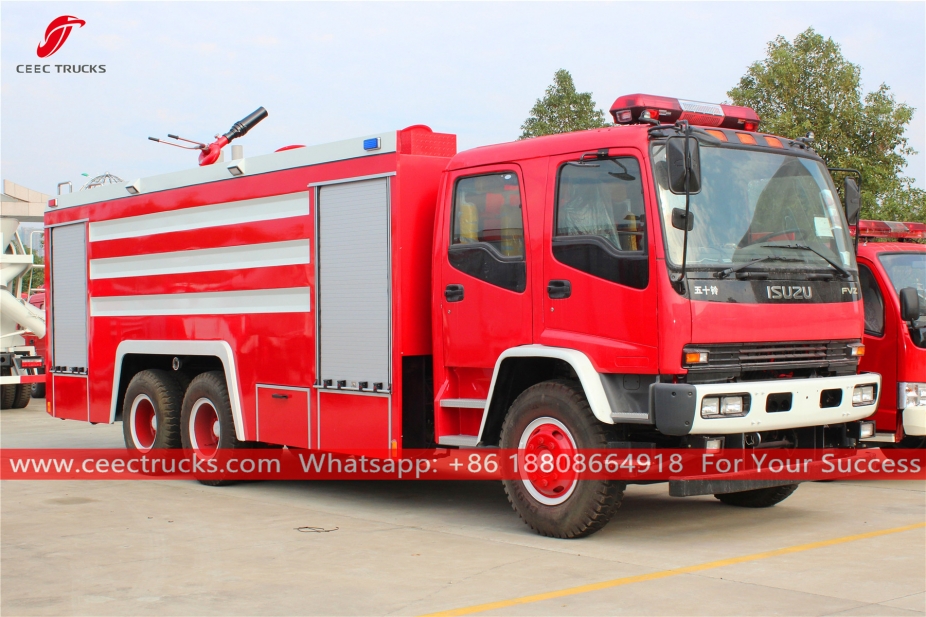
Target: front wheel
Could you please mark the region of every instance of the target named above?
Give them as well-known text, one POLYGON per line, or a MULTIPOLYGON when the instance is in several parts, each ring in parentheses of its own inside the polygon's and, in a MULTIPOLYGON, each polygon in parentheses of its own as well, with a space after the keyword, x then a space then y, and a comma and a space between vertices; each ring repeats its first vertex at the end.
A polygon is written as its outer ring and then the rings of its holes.
MULTIPOLYGON (((211 371, 196 376, 190 383, 183 400, 181 415, 181 435, 183 447, 192 451, 194 456, 203 461, 211 461, 217 458, 220 450, 236 449, 243 445, 236 436, 228 391, 223 373, 219 371, 211 371)), ((232 482, 213 475, 208 478, 198 478, 203 485, 216 486, 231 484, 232 482)))
POLYGON ((545 381, 525 390, 512 405, 502 427, 501 446, 518 452, 520 478, 502 481, 511 504, 526 524, 542 535, 563 538, 577 538, 587 536, 603 528, 620 505, 625 484, 609 480, 579 480, 570 468, 578 450, 607 448, 606 427, 594 417, 580 385, 573 381, 545 381), (540 465, 526 464, 529 460, 535 462, 542 460, 555 462, 548 472, 540 465), (556 461, 571 461, 568 465, 557 467, 556 461))
POLYGON ((774 506, 787 498, 798 488, 798 484, 791 484, 782 486, 750 490, 738 492, 719 494, 714 494, 715 498, 726 504, 740 507, 759 508, 764 508, 774 506))

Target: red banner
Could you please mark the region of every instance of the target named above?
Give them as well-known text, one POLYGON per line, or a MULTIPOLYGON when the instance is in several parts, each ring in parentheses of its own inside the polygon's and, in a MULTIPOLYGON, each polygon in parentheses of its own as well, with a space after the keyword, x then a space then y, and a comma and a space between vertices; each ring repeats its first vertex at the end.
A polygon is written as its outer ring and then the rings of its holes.
POLYGON ((926 450, 881 449, 824 449, 820 450, 778 449, 667 450, 639 449, 578 450, 557 455, 498 449, 443 449, 427 450, 328 452, 293 449, 260 449, 222 450, 209 459, 187 450, 152 450, 145 453, 123 449, 0 449, 0 480, 125 480, 129 479, 278 480, 486 480, 557 477, 579 479, 611 479, 632 482, 692 479, 809 481, 848 478, 870 480, 926 480, 926 450))

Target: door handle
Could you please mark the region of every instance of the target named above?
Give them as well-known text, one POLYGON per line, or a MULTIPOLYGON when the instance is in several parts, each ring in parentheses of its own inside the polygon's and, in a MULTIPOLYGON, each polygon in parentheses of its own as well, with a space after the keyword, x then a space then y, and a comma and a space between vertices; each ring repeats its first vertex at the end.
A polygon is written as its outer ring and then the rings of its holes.
POLYGON ((462 285, 455 284, 451 284, 446 286, 445 291, 445 297, 448 302, 458 302, 464 300, 464 289, 462 285))
POLYGON ((552 280, 548 282, 547 292, 550 299, 564 299, 570 297, 571 293, 571 283, 567 280, 552 280))
POLYGON ((271 396, 276 399, 288 399, 289 395, 274 393, 271 396))

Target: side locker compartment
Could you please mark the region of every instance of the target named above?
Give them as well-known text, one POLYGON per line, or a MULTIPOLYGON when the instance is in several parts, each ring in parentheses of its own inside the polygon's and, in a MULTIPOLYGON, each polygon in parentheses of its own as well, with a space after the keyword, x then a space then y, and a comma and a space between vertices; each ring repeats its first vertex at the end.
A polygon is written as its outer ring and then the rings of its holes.
POLYGON ((310 391, 304 388, 285 387, 259 384, 256 388, 257 441, 307 449, 311 447, 312 442, 309 401, 310 391))
POLYGON ((88 377, 87 250, 86 222, 79 222, 55 227, 50 230, 51 282, 51 354, 53 363, 49 372, 52 383, 52 413, 54 417, 89 421, 88 377))
POLYGON ((385 449, 390 447, 392 432, 390 415, 391 399, 391 350, 392 346, 390 253, 389 178, 377 178, 322 185, 317 188, 316 224, 317 228, 317 342, 318 433, 315 446, 323 450, 364 449, 385 449))

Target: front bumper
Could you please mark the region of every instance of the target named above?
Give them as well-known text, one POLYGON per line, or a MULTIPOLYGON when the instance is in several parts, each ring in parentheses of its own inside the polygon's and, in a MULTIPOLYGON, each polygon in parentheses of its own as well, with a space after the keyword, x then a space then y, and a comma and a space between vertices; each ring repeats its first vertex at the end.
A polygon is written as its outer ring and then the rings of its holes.
POLYGON ((725 383, 721 384, 679 384, 657 383, 651 386, 651 409, 658 431, 669 435, 720 435, 799 428, 851 422, 868 417, 876 412, 881 382, 880 374, 867 374, 817 378, 725 383), (704 397, 749 394, 750 404, 748 413, 740 417, 702 417, 700 411, 704 397), (876 398, 870 405, 852 406, 852 390, 859 385, 876 385, 876 398), (769 395, 791 393, 791 408, 787 411, 767 411, 767 399, 769 395), (821 395, 826 390, 842 391, 840 404, 827 407, 821 406, 821 395))
POLYGON ((919 405, 917 406, 908 406, 902 412, 904 434, 912 436, 926 436, 926 406, 919 405))

